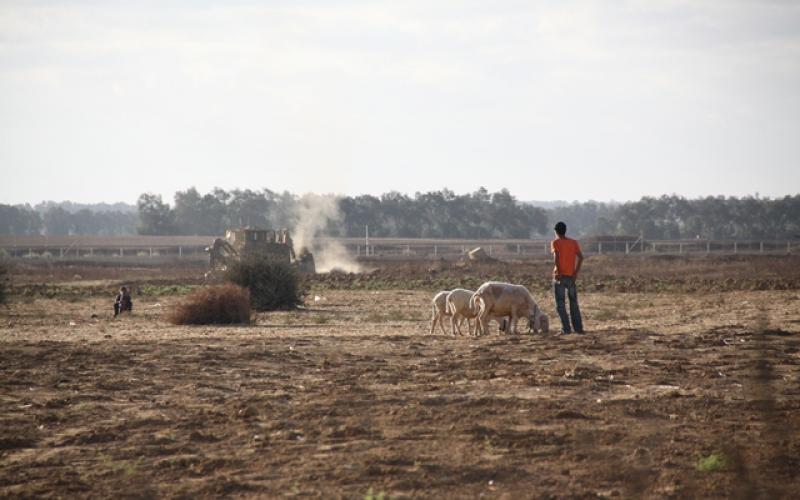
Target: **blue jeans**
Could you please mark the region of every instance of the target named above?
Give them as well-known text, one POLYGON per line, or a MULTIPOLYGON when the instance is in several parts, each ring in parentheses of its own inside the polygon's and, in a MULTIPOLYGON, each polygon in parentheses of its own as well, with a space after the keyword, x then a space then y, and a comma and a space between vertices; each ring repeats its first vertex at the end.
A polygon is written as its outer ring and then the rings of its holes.
POLYGON ((553 281, 553 287, 557 309, 562 325, 562 333, 571 333, 572 329, 570 326, 570 318, 575 331, 583 334, 583 328, 581 315, 578 302, 577 289, 574 278, 566 276, 562 276, 559 281, 553 281), (570 310, 568 316, 565 305, 565 291, 569 299, 570 310))

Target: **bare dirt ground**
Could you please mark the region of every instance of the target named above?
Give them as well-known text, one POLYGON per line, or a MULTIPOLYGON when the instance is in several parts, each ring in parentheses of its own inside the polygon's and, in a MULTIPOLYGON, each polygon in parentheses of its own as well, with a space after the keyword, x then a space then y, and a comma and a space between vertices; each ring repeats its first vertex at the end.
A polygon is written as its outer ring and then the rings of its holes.
MULTIPOLYGON (((314 282, 305 310, 257 314, 251 327, 175 327, 161 318, 180 295, 136 296, 134 315, 113 321, 110 309, 117 280, 178 284, 198 281, 190 271, 115 270, 110 273, 54 269, 16 271, 10 305, 0 309, 0 497, 219 497, 287 497, 364 498, 369 491, 394 498, 797 497, 800 486, 800 291, 792 285, 798 271, 790 263, 778 271, 786 285, 776 290, 751 286, 767 272, 738 261, 707 268, 693 262, 623 265, 609 274, 587 273, 582 302, 588 334, 580 336, 494 334, 480 338, 430 334, 430 290, 394 288, 407 280, 429 280, 431 290, 443 279, 467 281, 511 272, 505 268, 386 269, 375 272, 374 289, 353 289, 369 277, 322 277, 314 282), (620 292, 602 280, 627 279, 649 283, 645 291, 620 292), (83 292, 40 293, 39 285, 69 286, 83 292)), ((532 285, 555 330, 557 322, 551 296, 532 285)), ((538 269, 521 271, 539 281, 538 269)))

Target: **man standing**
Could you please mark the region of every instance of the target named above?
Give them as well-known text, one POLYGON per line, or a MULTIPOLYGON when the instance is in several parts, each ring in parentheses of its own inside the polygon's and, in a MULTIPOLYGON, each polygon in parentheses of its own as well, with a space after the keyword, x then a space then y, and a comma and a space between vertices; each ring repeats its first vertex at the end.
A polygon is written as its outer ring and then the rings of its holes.
POLYGON ((557 309, 562 325, 561 335, 572 333, 573 329, 577 333, 584 333, 577 295, 576 280, 582 264, 583 256, 579 245, 577 241, 566 236, 566 223, 558 222, 555 226, 556 239, 551 242, 551 251, 554 256, 555 267, 553 273, 554 292, 557 309), (568 316, 565 305, 565 291, 569 299, 570 310, 568 316))

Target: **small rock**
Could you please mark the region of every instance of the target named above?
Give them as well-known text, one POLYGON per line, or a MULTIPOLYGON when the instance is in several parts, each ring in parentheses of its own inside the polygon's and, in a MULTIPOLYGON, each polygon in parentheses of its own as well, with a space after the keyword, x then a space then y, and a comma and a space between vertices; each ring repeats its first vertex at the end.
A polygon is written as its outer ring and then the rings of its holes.
POLYGON ((250 418, 254 417, 258 415, 258 413, 256 409, 250 406, 241 409, 237 412, 240 417, 246 418, 250 418))

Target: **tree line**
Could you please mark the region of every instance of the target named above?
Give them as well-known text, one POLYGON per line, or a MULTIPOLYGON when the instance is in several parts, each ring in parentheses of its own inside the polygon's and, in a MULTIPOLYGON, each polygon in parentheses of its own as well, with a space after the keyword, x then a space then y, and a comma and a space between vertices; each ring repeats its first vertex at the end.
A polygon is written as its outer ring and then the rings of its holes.
POLYGON ((160 195, 141 194, 133 211, 120 205, 104 206, 105 210, 95 210, 84 205, 43 204, 36 207, 0 205, 0 234, 36 234, 59 235, 83 234, 106 235, 146 234, 151 235, 221 235, 229 227, 251 226, 294 229, 308 213, 326 219, 317 225, 323 234, 342 237, 362 237, 368 225, 370 235, 376 237, 420 238, 519 239, 549 237, 554 223, 561 219, 568 224, 569 234, 577 236, 602 235, 643 235, 648 239, 800 239, 800 194, 773 199, 757 197, 710 197, 690 199, 675 195, 645 198, 627 203, 577 202, 547 209, 518 201, 506 188, 493 193, 481 188, 472 193, 458 194, 446 189, 412 195, 391 192, 378 196, 298 196, 287 192, 279 193, 268 190, 225 190, 217 188, 205 194, 190 188, 175 193, 172 204, 165 202, 160 195))
POLYGON ((114 236, 135 234, 139 216, 136 212, 118 210, 108 211, 99 211, 88 208, 82 208, 76 211, 71 211, 58 204, 51 204, 40 211, 28 205, 13 206, 0 204, 0 235, 38 235, 42 234, 55 236, 74 235, 93 235, 114 236))
POLYGON ((324 217, 325 221, 318 225, 326 235, 344 237, 363 236, 368 225, 370 234, 375 237, 430 238, 529 238, 547 232, 548 215, 544 209, 519 202, 505 189, 492 194, 482 187, 473 193, 459 195, 449 190, 418 193, 413 197, 393 191, 380 196, 364 195, 353 197, 297 196, 287 192, 277 193, 266 189, 258 191, 246 190, 226 191, 219 189, 203 194, 192 188, 176 193, 171 207, 159 195, 142 194, 137 203, 140 218, 139 233, 146 234, 212 235, 224 233, 225 228, 243 226, 294 228, 307 216, 324 217))

